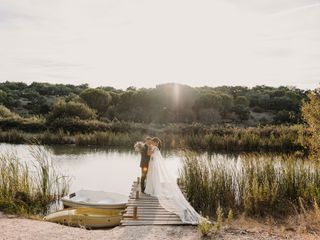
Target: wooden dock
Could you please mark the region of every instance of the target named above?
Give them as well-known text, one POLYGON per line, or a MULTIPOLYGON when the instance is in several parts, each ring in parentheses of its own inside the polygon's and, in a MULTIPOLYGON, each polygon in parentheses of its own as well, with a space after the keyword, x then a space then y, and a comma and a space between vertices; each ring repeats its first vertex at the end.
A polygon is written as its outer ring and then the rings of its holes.
POLYGON ((123 226, 151 225, 185 225, 176 214, 167 211, 160 205, 159 200, 155 197, 140 192, 140 177, 133 183, 127 206, 126 211, 121 222, 122 227, 123 226))

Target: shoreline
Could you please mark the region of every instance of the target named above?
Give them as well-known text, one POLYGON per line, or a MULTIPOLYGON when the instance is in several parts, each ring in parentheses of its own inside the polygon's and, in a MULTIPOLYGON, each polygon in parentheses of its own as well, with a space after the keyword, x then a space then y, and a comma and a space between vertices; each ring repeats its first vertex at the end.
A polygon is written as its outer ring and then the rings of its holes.
POLYGON ((113 130, 101 131, 71 133, 62 130, 55 132, 46 131, 38 132, 28 132, 17 129, 6 129, 0 133, 0 143, 23 144, 64 145, 89 147, 128 148, 132 148, 133 144, 148 135, 157 136, 163 141, 163 146, 168 149, 190 149, 196 151, 223 152, 237 153, 238 152, 260 152, 287 153, 299 151, 305 154, 307 153, 302 142, 298 139, 304 126, 298 125, 285 126, 283 125, 278 125, 259 127, 241 128, 237 127, 233 128, 228 127, 206 126, 199 126, 189 125, 183 126, 177 125, 175 130, 173 126, 167 126, 163 129, 153 130, 149 130, 142 127, 138 130, 131 127, 124 131, 113 130))

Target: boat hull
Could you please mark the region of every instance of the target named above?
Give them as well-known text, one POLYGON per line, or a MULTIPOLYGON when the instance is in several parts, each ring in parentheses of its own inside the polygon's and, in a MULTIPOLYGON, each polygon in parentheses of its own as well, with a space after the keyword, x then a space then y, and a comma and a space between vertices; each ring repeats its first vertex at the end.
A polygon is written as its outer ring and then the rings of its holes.
POLYGON ((82 227, 90 229, 99 228, 105 228, 119 226, 122 218, 122 210, 114 209, 105 209, 83 208, 73 209, 62 210, 48 215, 43 219, 46 221, 63 224, 65 225, 77 227, 82 227))
POLYGON ((106 209, 124 209, 126 208, 126 204, 125 203, 121 204, 99 204, 84 202, 77 202, 65 199, 62 199, 62 200, 64 207, 69 208, 89 208, 106 209))
POLYGON ((120 194, 100 191, 80 190, 80 191, 72 193, 62 198, 63 205, 67 207, 78 208, 88 208, 109 209, 124 209, 126 208, 127 200, 127 196, 120 194))

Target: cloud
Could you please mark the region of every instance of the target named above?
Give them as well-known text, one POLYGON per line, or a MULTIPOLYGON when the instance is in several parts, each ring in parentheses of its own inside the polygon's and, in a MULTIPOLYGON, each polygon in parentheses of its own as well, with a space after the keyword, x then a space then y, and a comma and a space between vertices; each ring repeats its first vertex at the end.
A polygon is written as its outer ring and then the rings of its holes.
POLYGON ((301 11, 313 9, 318 8, 320 7, 320 3, 316 3, 314 4, 306 5, 289 9, 284 10, 271 14, 274 16, 285 15, 289 14, 293 14, 301 11))
POLYGON ((130 0, 54 0, 22 0, 16 1, 0 0, 0 35, 2 48, 0 50, 0 81, 9 80, 65 82, 74 84, 88 82, 91 86, 108 85, 123 88, 133 85, 140 87, 148 87, 165 82, 179 82, 195 86, 204 85, 249 85, 262 84, 279 85, 279 79, 284 79, 282 85, 296 83, 300 87, 306 88, 311 86, 310 79, 314 82, 314 88, 319 82, 320 74, 316 66, 320 66, 320 59, 316 56, 320 54, 319 40, 320 36, 320 2, 315 0, 243 0, 231 1, 219 0, 215 1, 175 0, 150 1, 130 0))

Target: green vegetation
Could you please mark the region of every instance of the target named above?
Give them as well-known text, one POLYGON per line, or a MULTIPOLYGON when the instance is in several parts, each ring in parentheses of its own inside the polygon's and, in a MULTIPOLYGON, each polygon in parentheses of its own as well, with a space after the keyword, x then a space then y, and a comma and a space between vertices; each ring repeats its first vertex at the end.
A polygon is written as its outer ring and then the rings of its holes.
POLYGON ((203 237, 209 236, 208 235, 210 232, 213 226, 209 219, 210 218, 206 218, 202 217, 203 218, 200 218, 198 226, 198 229, 203 237))
POLYGON ((74 118, 83 120, 94 119, 96 116, 95 112, 86 105, 82 103, 78 102, 72 102, 74 101, 67 102, 60 100, 61 101, 57 101, 53 106, 53 109, 47 117, 47 121, 49 122, 53 121, 57 119, 63 119, 74 118))
POLYGON ((8 118, 18 116, 9 110, 9 109, 2 105, 0 105, 0 117, 3 118, 8 118))
POLYGON ((303 143, 298 136, 299 131, 305 134, 302 125, 292 125, 301 122, 301 116, 300 107, 308 92, 294 88, 283 87, 275 88, 264 86, 257 86, 253 88, 239 87, 203 87, 193 88, 185 85, 175 84, 165 84, 149 89, 138 89, 131 87, 125 91, 115 89, 111 87, 90 88, 86 85, 75 86, 71 85, 40 83, 33 83, 29 85, 22 83, 6 82, 0 84, 0 119, 0 141, 15 143, 27 142, 33 138, 37 138, 43 144, 65 144, 115 146, 131 146, 133 142, 148 135, 157 135, 163 139, 167 147, 178 147, 216 151, 290 151, 303 150, 303 143))
POLYGON ((53 204, 63 196, 68 193, 68 179, 57 173, 54 168, 46 151, 40 147, 33 147, 31 150, 33 156, 33 160, 31 162, 23 161, 14 154, 0 154, 0 210, 9 213, 20 214, 25 215, 46 214, 51 204, 53 204))
POLYGON ((206 215, 214 216, 216 209, 221 207, 226 215, 230 209, 237 214, 245 213, 250 216, 267 216, 271 215, 279 217, 285 216, 296 213, 296 211, 312 208, 315 202, 319 203, 320 199, 320 169, 314 162, 287 156, 280 157, 276 156, 248 155, 239 157, 233 161, 224 159, 212 161, 207 159, 202 159, 191 153, 186 155, 181 175, 181 180, 188 198, 194 207, 206 215))
POLYGON ((194 88, 184 85, 171 83, 159 85, 154 88, 147 89, 143 88, 139 89, 131 87, 124 91, 110 87, 90 88, 86 85, 79 86, 58 84, 40 83, 33 83, 29 85, 17 82, 5 82, 0 84, 0 103, 22 116, 39 115, 45 116, 51 112, 57 99, 62 99, 66 101, 80 102, 84 103, 97 112, 99 120, 111 121, 115 119, 126 122, 136 122, 148 124, 153 123, 191 123, 196 122, 204 124, 228 123, 249 125, 254 126, 260 124, 299 123, 301 119, 300 107, 308 92, 296 88, 282 87, 275 88, 266 86, 258 86, 251 88, 237 86, 231 87, 200 87, 194 88))
POLYGON ((108 107, 112 99, 110 94, 106 91, 102 89, 87 89, 80 93, 80 96, 82 100, 91 108, 96 110, 99 114, 100 115, 102 115, 106 113, 108 109, 108 107))
POLYGON ((186 148, 196 150, 221 151, 235 151, 233 152, 246 151, 251 152, 258 151, 283 152, 304 151, 299 136, 303 130, 302 126, 297 125, 291 126, 276 126, 241 128, 233 127, 207 126, 198 124, 192 125, 185 124, 160 126, 154 126, 132 123, 102 123, 95 120, 86 121, 73 119, 69 120, 55 120, 51 125, 56 124, 63 125, 67 128, 72 130, 72 133, 61 130, 54 133, 48 130, 42 132, 28 133, 14 129, 0 132, 0 142, 19 143, 28 143, 35 138, 42 144, 74 144, 84 146, 94 145, 95 146, 111 146, 132 147, 132 143, 142 139, 147 135, 151 135, 160 137, 167 148, 186 148))
POLYGON ((319 91, 315 91, 308 94, 309 101, 304 103, 302 107, 302 109, 303 117, 307 124, 307 133, 305 145, 309 148, 311 153, 311 157, 316 160, 319 161, 320 157, 320 95, 319 91))

